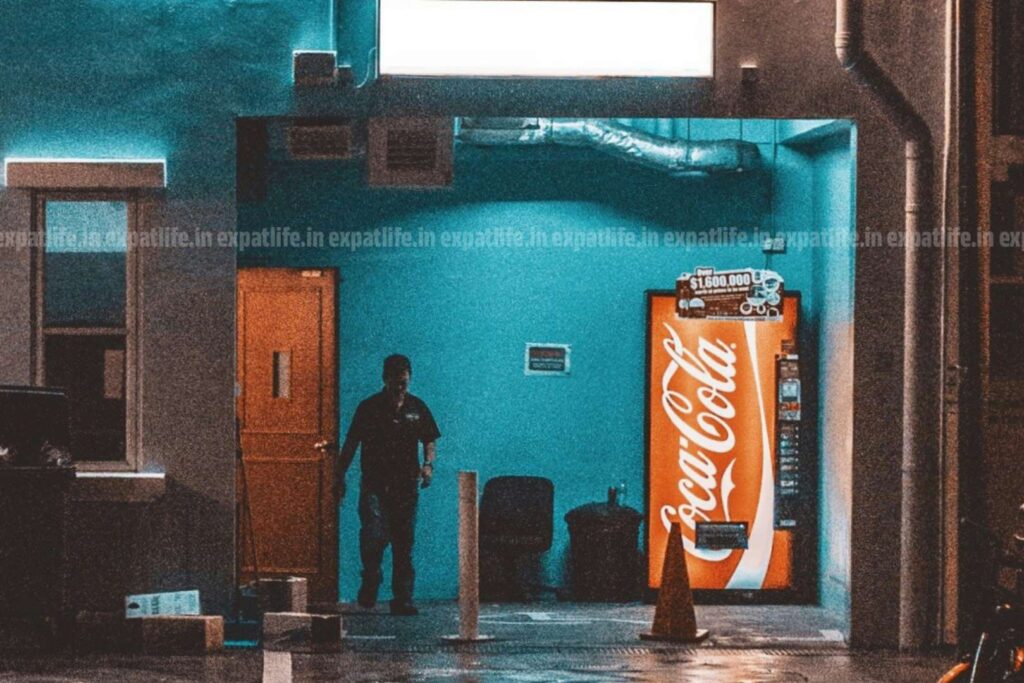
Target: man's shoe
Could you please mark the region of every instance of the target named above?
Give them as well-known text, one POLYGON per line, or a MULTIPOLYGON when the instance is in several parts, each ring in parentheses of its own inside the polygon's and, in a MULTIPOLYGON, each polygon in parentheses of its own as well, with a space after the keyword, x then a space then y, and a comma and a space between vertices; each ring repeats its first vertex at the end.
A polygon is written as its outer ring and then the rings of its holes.
POLYGON ((357 599, 357 603, 362 609, 371 610, 376 606, 376 597, 368 592, 360 590, 357 599))
POLYGON ((398 616, 415 616, 419 614, 419 610, 410 603, 398 603, 392 602, 390 608, 390 614, 398 616))

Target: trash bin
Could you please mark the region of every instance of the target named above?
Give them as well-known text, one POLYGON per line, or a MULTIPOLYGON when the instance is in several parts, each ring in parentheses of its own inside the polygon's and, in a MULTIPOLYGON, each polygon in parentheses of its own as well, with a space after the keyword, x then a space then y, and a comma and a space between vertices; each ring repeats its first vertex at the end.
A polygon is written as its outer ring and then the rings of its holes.
POLYGON ((73 616, 71 612, 68 579, 68 528, 71 488, 75 475, 74 467, 13 467, 0 467, 0 635, 23 629, 40 629, 57 642, 66 636, 73 616))
POLYGON ((572 509, 565 516, 570 536, 570 597, 574 601, 627 602, 638 599, 639 595, 637 539, 642 516, 637 510, 613 503, 591 503, 572 509))

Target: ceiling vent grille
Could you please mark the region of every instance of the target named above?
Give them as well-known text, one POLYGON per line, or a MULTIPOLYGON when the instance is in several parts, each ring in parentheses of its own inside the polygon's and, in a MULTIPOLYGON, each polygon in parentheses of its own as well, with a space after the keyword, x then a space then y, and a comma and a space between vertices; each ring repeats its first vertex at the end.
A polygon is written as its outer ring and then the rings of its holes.
POLYGON ((369 184, 376 187, 448 187, 452 180, 453 130, 453 119, 415 118, 379 118, 370 120, 368 129, 369 167, 369 184))
POLYGON ((404 172, 431 171, 437 164, 437 148, 438 140, 435 132, 427 130, 413 130, 391 129, 386 131, 386 164, 389 172, 404 172))
POLYGON ((329 160, 348 159, 352 157, 352 127, 346 123, 311 123, 295 122, 288 128, 287 137, 289 156, 295 160, 329 160))

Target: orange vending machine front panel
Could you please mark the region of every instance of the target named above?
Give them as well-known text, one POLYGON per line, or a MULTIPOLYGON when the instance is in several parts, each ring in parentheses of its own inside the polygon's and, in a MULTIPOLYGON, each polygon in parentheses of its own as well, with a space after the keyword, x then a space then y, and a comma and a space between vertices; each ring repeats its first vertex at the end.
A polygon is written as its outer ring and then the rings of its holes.
POLYGON ((647 509, 648 587, 657 589, 660 584, 667 535, 673 522, 680 524, 692 588, 756 590, 793 588, 793 531, 776 529, 776 357, 793 350, 798 329, 799 295, 786 294, 781 321, 756 321, 681 319, 675 315, 676 297, 672 292, 648 294, 647 509), (748 548, 698 548, 695 541, 698 523, 746 523, 748 548))

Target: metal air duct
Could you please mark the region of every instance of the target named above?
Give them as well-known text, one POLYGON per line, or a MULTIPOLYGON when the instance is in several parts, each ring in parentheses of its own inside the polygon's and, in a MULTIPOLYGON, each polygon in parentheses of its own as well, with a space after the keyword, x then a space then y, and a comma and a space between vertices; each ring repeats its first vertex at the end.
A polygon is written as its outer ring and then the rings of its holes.
POLYGON ((621 159, 665 172, 674 177, 744 172, 759 168, 761 160, 759 149, 755 144, 738 140, 698 141, 675 139, 652 135, 620 123, 595 119, 497 118, 463 118, 456 138, 464 143, 485 146, 557 145, 592 148, 621 159))

